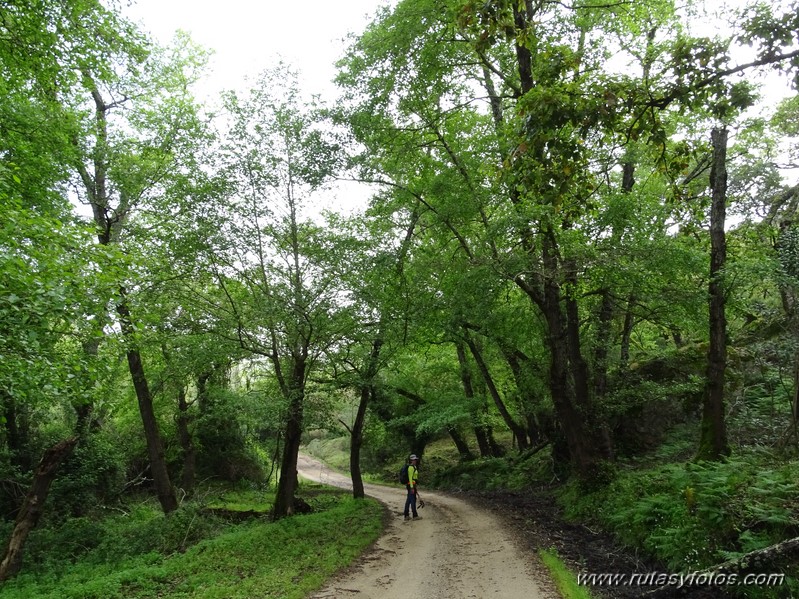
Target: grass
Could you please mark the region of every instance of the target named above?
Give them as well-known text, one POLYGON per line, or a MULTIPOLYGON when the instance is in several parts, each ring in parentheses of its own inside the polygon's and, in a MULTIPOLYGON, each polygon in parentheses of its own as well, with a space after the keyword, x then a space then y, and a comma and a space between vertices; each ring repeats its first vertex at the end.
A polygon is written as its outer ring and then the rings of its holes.
POLYGON ((550 573, 551 577, 563 599, 593 599, 588 588, 579 584, 576 575, 572 572, 569 569, 560 558, 555 549, 541 549, 537 552, 542 561, 547 567, 550 573))
MULTIPOLYGON (((127 516, 132 520, 126 525, 124 516, 109 519, 93 529, 92 533, 110 535, 73 556, 71 563, 65 563, 62 543, 54 543, 51 556, 34 548, 35 562, 19 576, 0 587, 0 599, 142 599, 156 597, 163 599, 239 599, 262 598, 301 599, 320 587, 336 571, 348 565, 376 540, 382 530, 383 508, 373 500, 353 500, 347 493, 317 488, 311 491, 312 498, 302 495, 317 509, 314 513, 271 522, 266 516, 251 518, 241 523, 221 523, 216 516, 206 517, 200 509, 184 508, 166 518, 153 506, 149 510, 141 507, 127 516), (203 531, 202 539, 182 549, 183 540, 192 537, 192 528, 203 531), (140 535, 153 537, 158 530, 166 530, 171 538, 141 539, 140 535)), ((257 507, 247 493, 228 491, 213 504, 245 511, 257 507)), ((56 541, 58 533, 49 529, 50 536, 56 541)))

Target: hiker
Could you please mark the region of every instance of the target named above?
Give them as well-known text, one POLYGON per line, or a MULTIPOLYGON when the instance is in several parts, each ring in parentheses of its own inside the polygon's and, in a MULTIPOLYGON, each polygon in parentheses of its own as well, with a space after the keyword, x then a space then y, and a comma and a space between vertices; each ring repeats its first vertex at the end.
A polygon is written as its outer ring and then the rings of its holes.
POLYGON ((414 519, 419 518, 417 511, 417 496, 418 474, 418 458, 415 454, 409 455, 409 464, 407 468, 407 480, 406 485, 407 493, 407 497, 404 509, 404 518, 406 521, 410 519, 409 511, 411 512, 414 519))

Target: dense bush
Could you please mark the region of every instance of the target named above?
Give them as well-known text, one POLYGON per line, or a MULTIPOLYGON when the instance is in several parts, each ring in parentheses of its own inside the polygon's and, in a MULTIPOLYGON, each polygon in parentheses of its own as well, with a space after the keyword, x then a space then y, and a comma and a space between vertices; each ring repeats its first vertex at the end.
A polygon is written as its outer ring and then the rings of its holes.
POLYGON ((247 421, 248 415, 242 410, 239 395, 226 390, 214 388, 209 392, 209 396, 194 425, 198 452, 197 458, 198 474, 232 482, 243 479, 259 482, 264 480, 266 476, 259 457, 252 444, 252 436, 248 434, 247 421))
POLYGON ((237 507, 247 514, 272 507, 263 503, 264 493, 219 486, 203 491, 204 501, 188 505, 165 517, 155 501, 126 505, 127 512, 100 513, 37 529, 31 536, 22 573, 0 587, 2 598, 93 599, 171 597, 289 597, 300 599, 318 588, 332 573, 346 565, 378 537, 383 510, 375 501, 355 501, 344 491, 303 484, 303 489, 315 513, 274 522, 263 517, 223 518, 216 514, 237 507))
POLYGON ((77 445, 70 457, 61 465, 58 474, 51 487, 48 502, 51 507, 49 513, 50 517, 81 516, 98 505, 103 505, 113 501, 122 490, 125 483, 125 472, 126 468, 124 451, 106 435, 95 434, 88 437, 77 445))
POLYGON ((502 458, 483 458, 439 468, 433 467, 426 470, 425 474, 433 486, 466 490, 492 490, 501 489, 518 490, 530 486, 534 481, 549 480, 552 476, 552 462, 545 451, 531 455, 510 454, 502 458))
POLYGON ((598 523, 615 534, 621 541, 632 547, 644 549, 649 555, 663 562, 673 571, 691 571, 705 568, 799 534, 799 463, 778 461, 764 451, 752 451, 731 457, 728 461, 672 464, 623 472, 609 486, 590 494, 582 494, 573 483, 563 488, 560 498, 568 516, 598 523))
POLYGON ((69 568, 73 563, 92 564, 107 564, 120 563, 127 559, 150 553, 166 555, 184 551, 201 540, 212 538, 229 528, 225 521, 200 509, 197 505, 187 505, 166 517, 155 504, 148 502, 133 506, 125 513, 116 510, 105 514, 97 512, 90 516, 69 518, 61 524, 39 527, 31 535, 26 546, 25 561, 25 573, 45 572, 51 575, 69 568))

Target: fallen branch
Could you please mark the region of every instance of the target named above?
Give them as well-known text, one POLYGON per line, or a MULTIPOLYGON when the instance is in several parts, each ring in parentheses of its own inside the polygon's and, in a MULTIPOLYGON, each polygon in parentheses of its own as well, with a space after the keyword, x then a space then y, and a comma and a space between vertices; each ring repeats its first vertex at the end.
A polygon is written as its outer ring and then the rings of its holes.
MULTIPOLYGON (((761 572, 779 560, 792 558, 799 550, 799 536, 779 542, 779 543, 750 552, 736 558, 721 563, 702 571, 689 573, 693 580, 703 579, 712 581, 720 575, 740 574, 752 572, 761 572)), ((669 590, 673 590, 671 586, 665 585, 645 593, 645 596, 652 596, 669 590)))

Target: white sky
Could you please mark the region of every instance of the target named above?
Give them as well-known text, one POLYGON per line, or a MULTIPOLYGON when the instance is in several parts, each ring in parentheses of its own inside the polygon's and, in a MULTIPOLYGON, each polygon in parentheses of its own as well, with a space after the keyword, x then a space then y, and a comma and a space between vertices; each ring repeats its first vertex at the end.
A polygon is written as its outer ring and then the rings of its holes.
MULTIPOLYGON (((282 0, 131 0, 132 5, 123 9, 123 13, 163 44, 168 44, 178 29, 187 32, 195 43, 214 52, 210 61, 208 78, 197 87, 198 98, 214 104, 223 90, 247 91, 249 81, 281 59, 299 71, 301 87, 306 93, 317 94, 328 100, 335 98, 336 90, 332 80, 335 75, 335 61, 342 57, 347 44, 343 39, 349 34, 360 34, 386 0, 302 0, 295 3, 282 0)), ((318 193, 308 204, 311 215, 317 216, 322 207, 344 214, 362 211, 371 192, 369 186, 352 182, 339 182, 331 188, 318 193)))
POLYGON ((212 72, 207 83, 207 93, 213 98, 223 89, 244 89, 246 77, 252 78, 281 58, 300 71, 301 79, 311 93, 327 94, 333 90, 334 62, 342 56, 345 46, 343 39, 348 33, 361 33, 384 0, 302 0, 294 3, 281 0, 132 0, 133 4, 123 9, 123 13, 164 44, 168 43, 178 29, 188 32, 196 43, 215 52, 210 65, 212 72))

